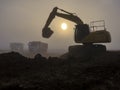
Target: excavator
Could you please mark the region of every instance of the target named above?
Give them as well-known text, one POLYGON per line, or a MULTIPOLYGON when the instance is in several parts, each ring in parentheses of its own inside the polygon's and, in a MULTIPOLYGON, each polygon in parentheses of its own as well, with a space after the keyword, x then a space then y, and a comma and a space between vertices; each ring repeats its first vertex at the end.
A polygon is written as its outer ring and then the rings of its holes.
POLYGON ((59 7, 54 7, 47 20, 44 27, 43 26, 42 32, 42 36, 45 38, 49 38, 53 34, 53 30, 50 30, 52 29, 48 26, 50 25, 52 21, 56 16, 70 21, 74 23, 75 23, 74 36, 74 40, 76 43, 80 43, 80 45, 77 45, 69 46, 68 50, 67 57, 73 57, 77 58, 82 57, 89 57, 95 55, 99 53, 106 52, 106 46, 101 44, 97 44, 100 43, 107 43, 111 42, 111 37, 110 33, 106 30, 105 26, 105 22, 104 20, 94 21, 91 22, 90 25, 84 23, 75 13, 71 13, 62 9, 58 8, 59 7), (95 24, 97 23, 100 23, 100 25, 95 24), (100 28, 100 30, 97 30, 97 28, 100 28), (58 11, 59 9, 59 13, 58 11), (101 24, 102 22, 102 26, 101 24))

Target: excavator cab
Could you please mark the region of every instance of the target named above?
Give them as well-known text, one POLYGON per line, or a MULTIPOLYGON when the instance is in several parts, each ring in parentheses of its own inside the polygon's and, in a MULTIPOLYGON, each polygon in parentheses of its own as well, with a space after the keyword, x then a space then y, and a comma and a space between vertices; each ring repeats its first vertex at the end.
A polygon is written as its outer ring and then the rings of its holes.
POLYGON ((75 34, 74 39, 76 43, 80 43, 84 38, 90 34, 90 32, 88 24, 81 24, 74 26, 76 27, 74 33, 75 33, 74 36, 75 34))

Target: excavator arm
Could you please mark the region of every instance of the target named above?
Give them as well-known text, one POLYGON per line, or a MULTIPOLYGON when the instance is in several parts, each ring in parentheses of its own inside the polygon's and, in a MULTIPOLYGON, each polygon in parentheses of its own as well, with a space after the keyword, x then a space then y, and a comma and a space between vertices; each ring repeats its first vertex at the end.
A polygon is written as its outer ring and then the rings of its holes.
POLYGON ((51 28, 49 28, 49 26, 52 21, 55 17, 56 16, 66 19, 75 23, 78 25, 79 24, 83 24, 83 21, 77 16, 73 14, 75 13, 71 13, 59 8, 55 7, 55 9, 54 7, 48 18, 44 27, 42 31, 42 35, 44 38, 48 38, 53 34, 53 30, 52 32, 51 28), (56 11, 59 10, 62 12, 63 12, 65 13, 60 13, 56 11))

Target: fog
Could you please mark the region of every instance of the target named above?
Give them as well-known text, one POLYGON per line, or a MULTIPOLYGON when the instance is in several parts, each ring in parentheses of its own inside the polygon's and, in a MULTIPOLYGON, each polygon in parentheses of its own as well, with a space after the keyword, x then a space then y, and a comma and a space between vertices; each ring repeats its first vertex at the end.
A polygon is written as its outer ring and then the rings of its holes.
POLYGON ((55 6, 59 7, 72 13, 76 13, 83 21, 85 23, 90 23, 90 21, 99 20, 105 20, 107 30, 111 33, 112 42, 107 44, 104 45, 106 45, 108 50, 120 50, 120 24, 120 17, 119 19, 120 13, 120 9, 119 11, 120 5, 120 0, 0 0, 0 49, 9 49, 9 43, 12 42, 20 42, 24 43, 26 48, 27 48, 27 43, 30 41, 40 41, 48 43, 49 47, 48 46, 49 50, 53 49, 62 50, 67 50, 68 46, 76 44, 74 41, 74 31, 73 29, 75 24, 69 21, 56 17, 50 26, 54 32, 54 34, 48 39, 43 38, 41 34, 43 28, 50 13, 55 6), (60 25, 62 22, 66 22, 68 25, 68 30, 64 31, 61 30, 60 25))

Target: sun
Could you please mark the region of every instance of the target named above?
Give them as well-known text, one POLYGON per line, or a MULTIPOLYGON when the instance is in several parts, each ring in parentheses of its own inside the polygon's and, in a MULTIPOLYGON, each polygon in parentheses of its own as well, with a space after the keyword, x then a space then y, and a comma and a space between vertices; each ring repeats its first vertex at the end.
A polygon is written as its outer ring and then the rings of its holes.
POLYGON ((66 30, 67 28, 67 24, 66 23, 62 23, 61 26, 62 30, 66 30))

